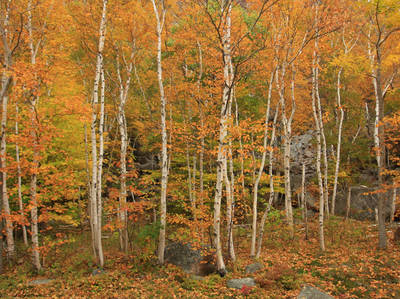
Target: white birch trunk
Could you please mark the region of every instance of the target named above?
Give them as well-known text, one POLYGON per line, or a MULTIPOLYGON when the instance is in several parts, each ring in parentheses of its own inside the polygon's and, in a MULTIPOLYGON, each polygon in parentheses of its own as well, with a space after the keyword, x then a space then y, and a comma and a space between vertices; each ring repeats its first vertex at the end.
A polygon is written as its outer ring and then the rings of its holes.
POLYGON ((284 133, 283 148, 284 146, 284 170, 285 192, 285 203, 286 219, 288 223, 290 232, 291 239, 294 235, 294 227, 291 194, 290 162, 291 152, 291 126, 293 118, 295 111, 294 84, 294 77, 291 81, 292 97, 292 108, 291 113, 289 118, 287 117, 286 112, 285 87, 285 78, 287 63, 283 62, 280 67, 280 76, 279 73, 279 69, 277 69, 276 83, 279 95, 280 104, 282 108, 281 115, 284 133))
POLYGON ((132 60, 134 53, 134 48, 133 46, 129 64, 125 65, 126 73, 126 79, 124 83, 120 72, 119 55, 117 57, 117 72, 119 84, 119 93, 118 114, 117 116, 120 134, 120 172, 120 183, 119 206, 119 219, 121 227, 119 230, 120 238, 120 247, 122 251, 127 252, 129 243, 128 236, 127 222, 128 218, 127 205, 127 195, 126 178, 127 174, 126 163, 126 159, 128 143, 128 136, 126 119, 125 114, 125 107, 129 91, 133 66, 132 60))
POLYGON ((105 113, 104 108, 105 94, 105 83, 103 65, 100 72, 101 89, 100 100, 99 139, 99 153, 97 161, 97 197, 97 215, 96 240, 96 244, 98 252, 99 263, 100 267, 104 267, 104 258, 102 244, 102 177, 103 167, 104 145, 104 119, 105 113))
POLYGON ((20 156, 18 139, 19 131, 19 111, 18 104, 16 104, 16 115, 15 128, 15 132, 17 139, 15 143, 16 152, 17 174, 17 186, 18 200, 19 210, 21 217, 21 221, 23 221, 22 228, 24 244, 27 246, 28 244, 27 232, 25 222, 25 216, 22 198, 22 176, 21 171, 20 156))
MULTIPOLYGON (((232 261, 236 261, 235 249, 234 251, 233 232, 234 205, 234 176, 233 163, 232 142, 231 137, 229 137, 228 148, 229 165, 229 169, 230 179, 228 173, 228 162, 227 160, 224 173, 226 189, 227 203, 226 213, 227 221, 227 246, 230 257, 232 261)), ((234 88, 232 88, 231 91, 229 106, 228 111, 228 118, 231 119, 232 97, 233 99, 234 88)), ((231 75, 233 72, 232 67, 230 67, 231 71, 231 75)))
POLYGON ((267 153, 268 140, 269 124, 269 119, 271 102, 272 88, 274 77, 275 70, 273 70, 270 76, 268 93, 267 100, 267 106, 265 115, 264 126, 263 151, 261 160, 259 168, 256 177, 255 181, 253 183, 253 209, 252 228, 251 251, 250 256, 254 257, 256 253, 257 224, 257 217, 258 195, 258 189, 259 185, 264 169, 267 153))
POLYGON ((245 189, 244 172, 244 158, 242 138, 241 132, 239 126, 239 113, 238 106, 236 98, 236 96, 234 96, 235 106, 235 118, 236 126, 239 130, 239 137, 240 163, 240 178, 242 193, 242 197, 244 200, 246 191, 245 189))
POLYGON ((341 99, 341 76, 343 68, 340 68, 340 69, 337 76, 337 87, 336 85, 337 93, 337 105, 340 112, 339 121, 337 143, 336 159, 334 179, 332 199, 331 202, 331 214, 335 216, 335 207, 337 191, 338 179, 339 169, 340 167, 341 149, 342 132, 344 116, 344 110, 342 106, 341 99))
POLYGON ((229 102, 231 99, 232 83, 232 74, 230 74, 231 56, 231 46, 230 42, 231 34, 231 1, 227 4, 228 6, 221 11, 225 16, 225 21, 222 40, 223 52, 223 56, 222 58, 223 64, 224 82, 220 117, 217 162, 217 172, 216 189, 214 201, 214 219, 213 223, 214 233, 214 244, 216 247, 216 254, 217 268, 219 273, 223 274, 226 272, 222 252, 220 225, 221 219, 221 210, 222 188, 227 162, 227 148, 228 116, 229 102))
POLYGON ((99 149, 100 156, 98 158, 97 143, 97 138, 96 134, 97 130, 97 112, 99 100, 99 88, 100 80, 104 81, 104 77, 101 80, 103 64, 103 54, 106 30, 106 17, 108 0, 103 0, 102 15, 99 30, 99 34, 98 51, 96 61, 96 65, 92 101, 91 139, 92 167, 91 197, 90 195, 91 203, 91 213, 90 218, 94 244, 93 246, 95 250, 94 255, 99 266, 103 268, 104 260, 101 239, 101 198, 99 198, 99 193, 101 197, 101 173, 99 174, 101 150, 99 149), (100 178, 100 184, 98 183, 100 178))
POLYGON ((317 63, 317 54, 314 49, 313 59, 312 76, 312 105, 315 124, 317 135, 317 147, 316 168, 318 180, 319 192, 319 240, 320 248, 323 252, 325 250, 324 229, 324 205, 325 201, 324 194, 324 188, 322 179, 321 166, 321 128, 320 126, 321 122, 319 118, 320 114, 319 114, 317 105, 316 84, 316 68, 318 68, 317 63))
MULTIPOLYGON (((37 185, 37 176, 39 169, 39 154, 40 156, 39 147, 40 143, 39 142, 37 118, 36 111, 39 99, 37 95, 31 102, 31 137, 33 141, 33 158, 32 162, 30 190, 31 201, 30 205, 32 206, 31 211, 31 230, 33 263, 37 271, 41 271, 40 255, 39 248, 38 215, 37 185)), ((29 42, 29 46, 31 53, 31 65, 36 65, 36 57, 40 40, 34 45, 32 18, 32 1, 28 1, 28 24, 29 42)))
POLYGON ((194 218, 196 221, 197 217, 196 215, 197 203, 197 194, 196 181, 197 163, 197 155, 196 150, 195 153, 193 155, 193 161, 192 180, 192 196, 194 212, 194 218))
MULTIPOLYGON (((324 212, 326 203, 325 198, 324 188, 321 170, 321 141, 322 129, 321 125, 323 124, 322 119, 321 107, 320 103, 318 85, 318 65, 319 61, 318 52, 318 37, 317 37, 314 42, 313 60, 312 71, 312 106, 315 124, 317 135, 317 147, 316 168, 318 180, 319 192, 320 199, 319 200, 319 242, 321 251, 325 251, 324 226, 324 212)), ((318 28, 319 6, 318 2, 315 6, 315 17, 316 35, 318 36, 319 30, 318 28)))
MULTIPOLYGON (((372 83, 373 83, 375 95, 375 116, 374 139, 378 172, 378 181, 380 188, 384 182, 384 176, 383 172, 386 164, 384 156, 385 156, 384 144, 380 141, 384 134, 384 126, 379 125, 384 116, 384 94, 382 88, 382 74, 381 47, 384 41, 380 26, 377 26, 377 41, 373 43, 375 47, 373 55, 372 52, 370 36, 370 31, 368 34, 368 49, 371 66, 372 83)), ((379 193, 378 196, 377 214, 378 220, 378 234, 379 238, 378 245, 380 249, 387 249, 387 241, 384 210, 384 193, 379 193)), ((385 39, 390 35, 388 34, 385 39)))
POLYGON ((318 36, 319 32, 318 25, 319 12, 318 5, 320 4, 316 4, 315 12, 316 10, 315 18, 315 22, 317 27, 316 32, 317 38, 316 36, 314 44, 313 63, 313 77, 314 75, 313 84, 314 94, 315 92, 317 114, 319 125, 319 130, 322 141, 322 154, 324 167, 323 182, 323 189, 324 203, 326 216, 329 216, 329 209, 328 170, 327 150, 327 146, 323 120, 322 109, 321 101, 319 91, 319 64, 320 60, 319 55, 319 40, 318 36))
POLYGON ((269 145, 269 183, 270 189, 269 200, 262 217, 259 228, 259 233, 257 245, 256 260, 260 257, 263 239, 264 231, 265 224, 273 202, 275 194, 274 187, 273 166, 274 156, 274 152, 273 148, 275 141, 276 129, 276 125, 278 117, 279 111, 279 105, 277 105, 275 112, 272 129, 271 137, 269 145))
POLYGON ((13 233, 13 224, 11 218, 11 212, 9 204, 9 200, 8 196, 7 185, 6 154, 6 131, 7 115, 8 95, 4 95, 2 99, 2 104, 1 127, 1 137, 0 156, 0 160, 2 171, 2 187, 1 185, 2 193, 3 209, 5 217, 5 226, 7 246, 7 257, 11 260, 13 260, 15 252, 15 249, 13 233))
POLYGON ((305 202, 305 173, 306 167, 304 159, 302 162, 302 174, 301 191, 301 201, 300 199, 302 210, 302 216, 303 220, 305 220, 307 215, 306 216, 307 212, 305 202))
MULTIPOLYGON (((324 167, 323 181, 324 193, 324 197, 325 215, 329 218, 329 200, 328 177, 328 170, 327 149, 327 145, 323 122, 322 109, 320 97, 319 92, 319 56, 317 53, 317 66, 315 69, 315 88, 317 103, 317 108, 319 116, 320 128, 322 143, 322 155, 324 167)), ((318 44, 318 37, 316 41, 318 44)))
POLYGON ((191 203, 192 214, 194 214, 194 206, 192 190, 192 177, 191 168, 190 157, 189 148, 189 144, 186 140, 186 164, 188 176, 187 179, 188 190, 190 205, 191 203))
POLYGON ((10 2, 6 4, 6 12, 3 23, 3 30, 1 31, 3 47, 4 67, 2 77, 2 89, 0 97, 2 107, 1 120, 1 131, 0 152, 1 182, 2 207, 5 217, 5 233, 6 231, 7 256, 10 260, 14 260, 15 250, 13 231, 13 224, 11 218, 11 214, 8 195, 7 184, 6 145, 7 107, 8 109, 8 88, 12 78, 6 72, 12 67, 12 54, 8 42, 9 8, 10 2))
POLYGON ((305 239, 308 240, 308 219, 307 206, 307 202, 305 196, 305 178, 306 171, 305 173, 306 167, 305 161, 303 161, 302 166, 302 178, 301 195, 301 199, 303 214, 303 218, 305 226, 305 239))
POLYGON ((166 116, 166 99, 164 91, 162 69, 162 33, 164 25, 166 12, 166 8, 164 4, 164 0, 161 0, 161 12, 159 12, 155 0, 151 0, 152 2, 157 24, 156 30, 157 32, 157 72, 161 105, 161 137, 162 141, 161 158, 161 186, 160 209, 160 228, 158 250, 158 259, 160 264, 164 264, 164 257, 166 233, 166 217, 167 209, 166 200, 168 176, 168 164, 167 141, 166 116))

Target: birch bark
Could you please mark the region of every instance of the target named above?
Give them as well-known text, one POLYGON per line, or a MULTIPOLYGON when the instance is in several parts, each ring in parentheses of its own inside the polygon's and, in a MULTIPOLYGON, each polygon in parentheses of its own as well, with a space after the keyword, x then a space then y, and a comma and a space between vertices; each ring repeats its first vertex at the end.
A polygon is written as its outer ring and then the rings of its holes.
POLYGON ((262 174, 263 174, 264 170, 267 153, 269 126, 269 119, 271 103, 272 89, 274 78, 275 70, 273 70, 270 75, 268 91, 267 102, 267 106, 265 115, 264 126, 263 149, 261 161, 257 173, 256 178, 253 184, 253 211, 252 228, 251 251, 250 255, 253 257, 256 255, 256 249, 257 227, 257 216, 258 194, 258 189, 262 174))
POLYGON ((225 15, 224 22, 224 27, 222 41, 223 52, 222 59, 223 63, 224 83, 222 97, 222 102, 220 116, 217 162, 217 174, 216 189, 214 201, 214 244, 216 247, 216 251, 217 269, 221 274, 226 272, 222 252, 221 235, 220 230, 221 212, 222 187, 227 164, 227 145, 228 121, 228 116, 229 102, 231 98, 232 83, 232 74, 230 73, 231 57, 231 15, 232 3, 229 1, 226 2, 227 7, 225 9, 225 1, 223 1, 224 5, 221 5, 221 13, 225 15))
POLYGON ((276 125, 278 117, 279 111, 279 105, 277 105, 275 112, 272 128, 271 137, 269 145, 269 185, 270 189, 269 200, 264 212, 260 223, 258 240, 257 247, 256 258, 260 257, 263 239, 265 224, 273 202, 275 194, 274 185, 273 168, 274 156, 274 152, 273 148, 275 143, 276 129, 276 125))
POLYGON ((25 223, 22 224, 22 228, 24 244, 27 246, 28 244, 27 232, 25 222, 25 216, 22 198, 22 180, 21 169, 20 156, 18 139, 19 131, 19 111, 18 104, 16 104, 16 112, 15 129, 15 133, 17 137, 17 141, 15 143, 16 154, 17 172, 17 187, 18 199, 19 211, 21 216, 21 220, 25 223))
MULTIPOLYGON (((37 177, 39 169, 39 160, 40 150, 39 148, 40 144, 38 132, 39 128, 37 113, 37 107, 39 98, 36 94, 30 102, 31 118, 31 134, 33 150, 33 156, 31 170, 30 195, 31 199, 30 206, 31 204, 31 230, 33 263, 37 271, 41 271, 40 255, 39 248, 38 215, 37 185, 37 177)), ((36 58, 41 41, 34 42, 32 19, 32 1, 28 1, 28 23, 29 45, 31 53, 31 64, 36 65, 36 58)))
POLYGON ((161 156, 161 187, 160 210, 160 228, 158 250, 158 259, 160 264, 164 264, 165 239, 166 237, 166 215, 167 211, 166 198, 167 193, 168 171, 167 137, 166 120, 166 99, 164 91, 162 68, 162 33, 165 21, 166 11, 164 0, 160 0, 161 6, 161 12, 156 4, 156 0, 151 0, 152 2, 157 24, 156 28, 157 38, 157 73, 161 105, 161 137, 162 141, 161 156))
POLYGON ((130 86, 133 67, 133 63, 132 61, 135 50, 133 44, 129 64, 124 60, 125 64, 126 78, 124 82, 120 71, 119 55, 117 55, 117 73, 119 84, 119 92, 118 113, 117 117, 120 134, 120 182, 119 207, 119 218, 121 226, 119 230, 120 238, 120 246, 122 251, 127 252, 129 243, 128 236, 127 221, 128 217, 127 206, 127 193, 126 180, 127 172, 126 159, 128 143, 128 136, 126 119, 125 114, 125 107, 130 86))
POLYGON ((318 111, 316 89, 316 68, 318 68, 317 63, 317 54, 314 49, 313 57, 312 78, 312 106, 317 136, 317 147, 316 168, 318 180, 319 192, 319 240, 320 248, 323 252, 325 250, 324 229, 324 208, 325 204, 324 189, 321 170, 321 128, 320 126, 321 122, 319 118, 320 115, 318 111))
POLYGON ((5 233, 6 231, 7 256, 10 260, 14 260, 15 251, 15 247, 13 233, 13 226, 11 218, 11 212, 9 204, 7 185, 7 166, 6 157, 7 153, 6 144, 6 135, 8 100, 8 89, 12 79, 11 75, 7 74, 12 65, 12 53, 9 47, 8 27, 9 25, 9 13, 11 1, 9 0, 6 4, 6 10, 4 20, 0 30, 3 46, 3 53, 4 65, 2 77, 2 82, 0 98, 2 107, 1 118, 1 129, 0 154, 1 180, 2 209, 5 216, 5 233))
MULTIPOLYGON (((91 190, 90 202, 91 210, 90 219, 91 223, 93 246, 95 250, 94 255, 97 260, 99 266, 103 268, 104 260, 101 238, 101 208, 102 208, 100 195, 101 197, 101 174, 102 168, 100 163, 102 159, 101 147, 99 149, 99 154, 98 156, 97 143, 97 112, 99 101, 99 84, 103 85, 101 88, 103 91, 104 77, 102 74, 103 70, 103 53, 106 35, 106 24, 107 6, 108 0, 103 0, 102 15, 99 28, 99 33, 98 50, 96 60, 96 65, 92 98, 92 109, 91 132, 91 153, 92 157, 91 190)), ((101 90, 101 101, 104 101, 104 92, 101 90)), ((103 116, 99 115, 104 119, 104 106, 101 108, 103 116)), ((102 129, 102 125, 100 125, 98 129, 102 129)), ((100 141, 99 148, 102 145, 100 141)))

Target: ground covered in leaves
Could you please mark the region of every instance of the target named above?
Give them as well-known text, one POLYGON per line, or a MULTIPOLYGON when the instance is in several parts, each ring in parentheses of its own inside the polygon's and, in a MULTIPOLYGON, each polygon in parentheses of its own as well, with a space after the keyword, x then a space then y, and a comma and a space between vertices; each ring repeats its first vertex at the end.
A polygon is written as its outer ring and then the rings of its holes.
POLYGON ((391 231, 389 234, 389 246, 387 251, 376 250, 377 238, 376 227, 368 223, 353 221, 344 221, 340 218, 331 218, 326 225, 326 236, 327 250, 323 253, 319 251, 317 228, 314 223, 310 225, 308 241, 304 237, 304 228, 299 225, 294 240, 290 239, 282 224, 269 226, 262 255, 259 261, 265 265, 264 269, 252 275, 244 274, 244 267, 253 262, 249 257, 249 231, 242 229, 235 232, 238 260, 234 265, 228 261, 228 275, 223 278, 215 274, 208 276, 201 280, 186 274, 172 265, 158 266, 156 260, 149 247, 138 248, 133 255, 124 255, 116 250, 117 238, 114 234, 105 240, 106 264, 103 273, 93 276, 92 272, 96 267, 91 257, 89 235, 85 233, 65 236, 70 240, 54 247, 44 260, 44 271, 35 275, 30 269, 28 257, 25 262, 8 269, 7 273, 0 276, 0 297, 58 297, 83 298, 88 297, 105 298, 296 298, 304 284, 310 284, 330 294, 336 298, 400 298, 400 244, 394 244, 391 231), (256 278, 257 287, 235 290, 226 288, 226 281, 232 278, 250 277, 256 278), (50 284, 42 286, 29 286, 28 282, 38 278, 54 279, 50 284))

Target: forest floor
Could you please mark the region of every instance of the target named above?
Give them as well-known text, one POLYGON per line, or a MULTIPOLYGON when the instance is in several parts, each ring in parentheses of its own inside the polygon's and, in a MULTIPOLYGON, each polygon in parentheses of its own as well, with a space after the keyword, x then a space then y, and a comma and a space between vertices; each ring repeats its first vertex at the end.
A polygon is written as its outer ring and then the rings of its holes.
POLYGON ((308 241, 304 237, 304 229, 302 224, 297 224, 295 239, 290 239, 282 224, 270 225, 267 229, 262 255, 259 261, 266 265, 264 269, 254 274, 244 274, 244 267, 253 262, 249 257, 249 232, 243 229, 235 233, 238 259, 235 265, 228 263, 228 275, 222 278, 216 274, 208 276, 201 280, 196 279, 172 265, 158 266, 151 249, 136 250, 133 255, 126 255, 117 251, 118 238, 114 235, 104 241, 106 262, 103 273, 93 276, 92 272, 96 267, 92 260, 89 233, 77 233, 69 235, 66 242, 57 243, 44 260, 44 269, 39 275, 32 272, 28 256, 25 262, 8 269, 7 273, 0 276, 0 297, 81 298, 244 298, 296 298, 304 284, 312 285, 330 294, 336 298, 400 298, 400 244, 393 244, 393 233, 388 231, 389 245, 386 251, 376 250, 377 238, 376 227, 370 223, 351 220, 346 222, 341 218, 334 217, 326 223, 326 252, 319 251, 316 221, 310 224, 308 241), (258 283, 256 287, 249 289, 235 290, 226 288, 226 282, 230 278, 254 277, 258 283), (31 286, 27 282, 37 279, 53 279, 50 284, 39 286, 31 286))

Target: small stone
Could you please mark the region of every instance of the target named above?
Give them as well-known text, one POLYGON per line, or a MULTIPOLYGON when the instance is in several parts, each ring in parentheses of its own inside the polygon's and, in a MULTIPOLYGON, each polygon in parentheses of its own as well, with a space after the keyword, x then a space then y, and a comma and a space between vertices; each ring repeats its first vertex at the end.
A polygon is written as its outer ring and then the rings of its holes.
POLYGON ((31 286, 43 285, 51 283, 54 280, 52 279, 38 279, 36 280, 35 280, 28 282, 28 285, 31 286))
POLYGON ((245 271, 246 274, 251 274, 256 272, 264 268, 263 264, 262 264, 258 262, 251 264, 246 266, 245 271))
POLYGON ((239 279, 232 279, 227 282, 227 287, 230 288, 241 289, 244 287, 242 286, 252 287, 256 286, 255 280, 252 278, 243 278, 239 279))
POLYGON ((305 285, 302 290, 298 296, 297 299, 333 299, 335 298, 311 286, 305 285))
POLYGON ((104 274, 104 270, 102 269, 95 269, 92 271, 92 275, 95 276, 99 275, 104 274))

